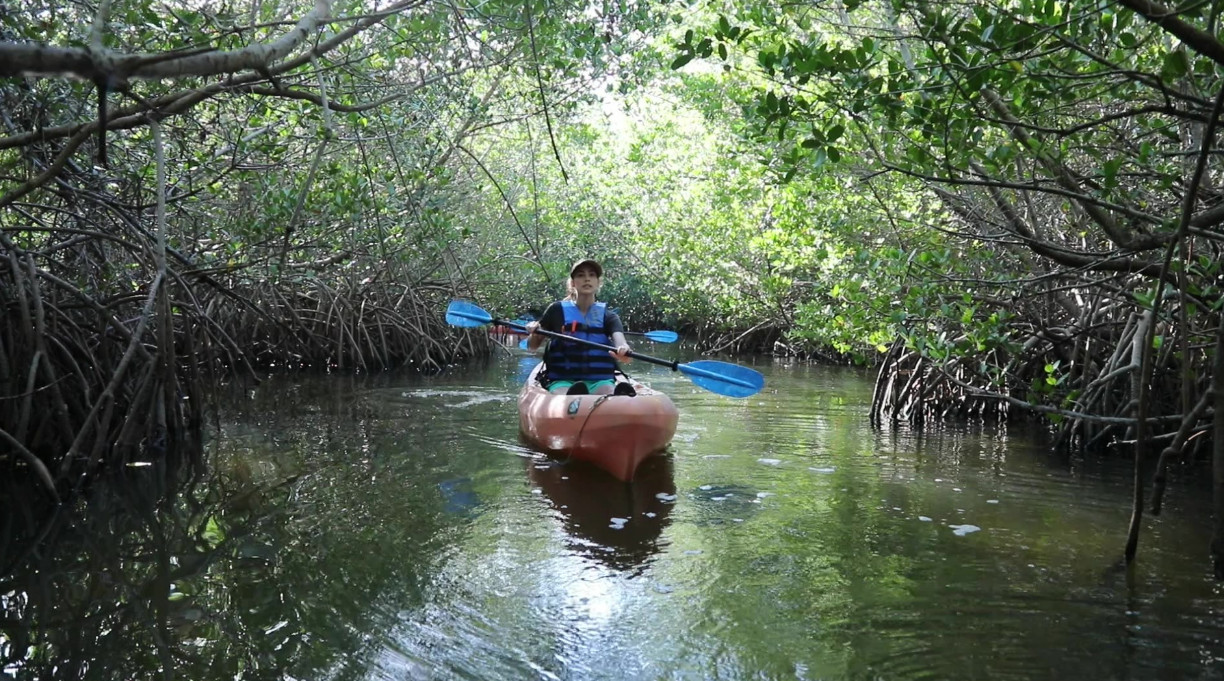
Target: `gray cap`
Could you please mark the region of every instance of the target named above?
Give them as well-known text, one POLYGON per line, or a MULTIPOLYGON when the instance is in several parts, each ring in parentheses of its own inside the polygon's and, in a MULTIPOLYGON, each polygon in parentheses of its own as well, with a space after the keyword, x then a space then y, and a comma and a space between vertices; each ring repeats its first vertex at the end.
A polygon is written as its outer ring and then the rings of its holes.
POLYGON ((584 265, 589 266, 595 270, 596 276, 602 278, 603 273, 603 269, 599 262, 593 259, 587 258, 583 258, 574 263, 569 272, 569 276, 573 277, 575 271, 580 267, 584 265))

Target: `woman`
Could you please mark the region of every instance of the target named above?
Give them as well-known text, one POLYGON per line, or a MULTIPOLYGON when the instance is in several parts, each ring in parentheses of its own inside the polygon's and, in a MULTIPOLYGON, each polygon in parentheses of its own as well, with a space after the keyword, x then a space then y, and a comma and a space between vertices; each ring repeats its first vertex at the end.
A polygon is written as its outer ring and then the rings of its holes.
POLYGON ((538 321, 526 324, 529 334, 528 349, 536 350, 547 338, 535 332, 537 328, 616 347, 616 351, 608 351, 583 344, 555 340, 549 344, 544 354, 546 387, 553 393, 584 394, 633 394, 630 384, 615 382, 616 361, 628 361, 629 348, 623 332, 623 326, 617 314, 608 310, 605 303, 596 301, 603 273, 601 265, 593 259, 581 259, 572 266, 567 284, 568 297, 549 306, 538 321))

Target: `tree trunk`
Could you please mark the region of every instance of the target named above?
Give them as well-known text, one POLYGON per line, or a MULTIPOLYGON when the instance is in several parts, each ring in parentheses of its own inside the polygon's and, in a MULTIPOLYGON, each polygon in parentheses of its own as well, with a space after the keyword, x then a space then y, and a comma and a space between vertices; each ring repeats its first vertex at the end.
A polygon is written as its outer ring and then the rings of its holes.
POLYGON ((1214 401, 1212 457, 1214 529, 1211 551, 1214 575, 1217 580, 1224 580, 1224 386, 1220 383, 1224 375, 1224 314, 1218 327, 1211 383, 1211 390, 1214 401))

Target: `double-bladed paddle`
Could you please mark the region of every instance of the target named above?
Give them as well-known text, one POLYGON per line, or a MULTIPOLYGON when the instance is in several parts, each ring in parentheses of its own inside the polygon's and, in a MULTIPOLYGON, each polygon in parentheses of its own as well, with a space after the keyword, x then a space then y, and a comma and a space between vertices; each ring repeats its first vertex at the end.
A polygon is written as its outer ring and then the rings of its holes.
MULTIPOLYGON (((656 330, 647 332, 638 332, 624 331, 624 335, 642 336, 654 342, 665 343, 670 343, 674 342, 678 339, 678 335, 674 331, 666 330, 656 330)), ((519 348, 527 349, 527 340, 523 339, 519 344, 519 348)), ((522 323, 522 320, 516 320, 516 323, 522 323)))
MULTIPOLYGON (((755 370, 724 362, 712 360, 701 360, 689 363, 682 363, 648 356, 630 351, 627 356, 678 371, 686 375, 698 386, 715 393, 732 397, 748 397, 759 392, 764 386, 764 376, 755 370)), ((466 328, 473 328, 492 323, 527 330, 524 324, 492 317, 487 311, 468 301, 456 300, 449 304, 445 319, 451 325, 466 328)), ((615 347, 542 329, 537 329, 536 333, 546 336, 615 352, 615 347)))

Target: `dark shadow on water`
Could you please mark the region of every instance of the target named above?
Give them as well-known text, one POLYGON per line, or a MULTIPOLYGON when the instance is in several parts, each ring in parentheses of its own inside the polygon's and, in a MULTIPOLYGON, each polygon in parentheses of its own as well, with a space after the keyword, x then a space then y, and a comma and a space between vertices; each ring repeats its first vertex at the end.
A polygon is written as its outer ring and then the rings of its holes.
POLYGON ((531 482, 540 488, 561 520, 575 550, 617 570, 640 572, 663 547, 662 532, 670 523, 670 513, 676 499, 673 464, 671 456, 655 456, 642 463, 632 483, 622 482, 604 471, 582 462, 565 463, 547 459, 535 459, 528 462, 528 474, 531 482))

